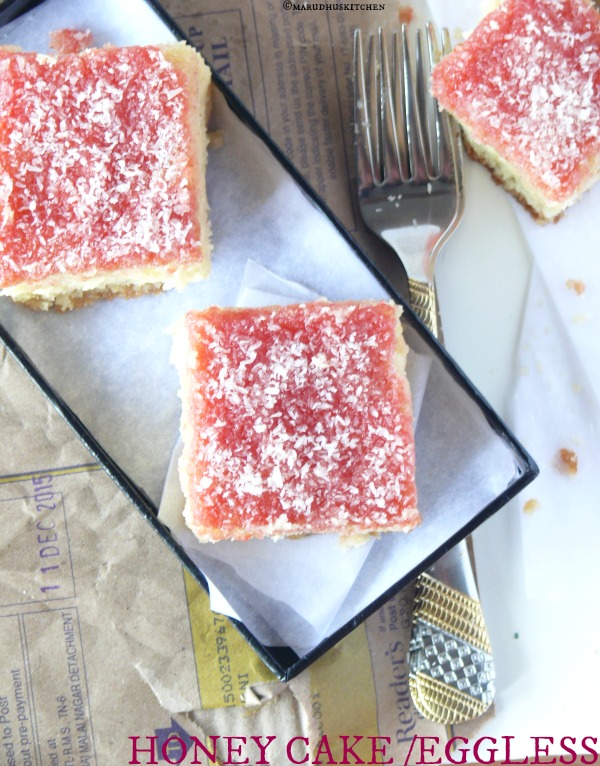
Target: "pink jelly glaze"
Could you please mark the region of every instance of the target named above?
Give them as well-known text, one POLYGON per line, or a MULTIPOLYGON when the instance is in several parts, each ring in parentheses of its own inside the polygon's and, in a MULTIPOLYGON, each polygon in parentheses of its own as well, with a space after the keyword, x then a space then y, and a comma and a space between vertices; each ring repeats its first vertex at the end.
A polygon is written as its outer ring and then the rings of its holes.
POLYGON ((506 0, 500 8, 486 16, 467 39, 440 62, 432 74, 432 88, 441 105, 456 115, 469 129, 477 142, 491 146, 528 177, 550 200, 561 201, 567 199, 586 181, 594 164, 597 170, 600 150, 600 15, 586 0, 506 0))
POLYGON ((405 379, 393 368, 398 316, 391 304, 342 304, 299 305, 275 309, 215 309, 187 314, 186 325, 190 345, 191 385, 187 392, 193 437, 184 464, 190 475, 190 502, 194 525, 213 529, 212 538, 228 537, 233 530, 239 538, 257 536, 284 514, 298 531, 339 532, 398 526, 408 529, 418 523, 410 395, 405 379))
POLYGON ((193 182, 193 154, 191 148, 185 80, 156 47, 105 48, 51 59, 31 54, 0 52, 0 286, 37 280, 67 272, 77 274, 197 260, 201 257, 193 182))

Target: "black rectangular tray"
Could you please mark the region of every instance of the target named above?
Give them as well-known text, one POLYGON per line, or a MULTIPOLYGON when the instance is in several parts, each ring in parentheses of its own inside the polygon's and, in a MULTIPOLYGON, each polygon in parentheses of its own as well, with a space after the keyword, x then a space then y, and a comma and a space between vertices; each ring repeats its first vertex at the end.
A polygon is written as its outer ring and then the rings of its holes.
MULTIPOLYGON (((446 352, 430 334, 406 304, 403 297, 373 264, 373 260, 358 245, 324 202, 220 77, 213 71, 214 86, 222 95, 229 109, 262 143, 275 163, 283 169, 312 204, 328 220, 355 255, 375 276, 389 297, 404 306, 404 323, 413 337, 430 350, 448 375, 475 405, 499 439, 503 441, 514 458, 514 476, 503 491, 425 557, 418 565, 403 573, 396 583, 317 645, 314 649, 301 656, 288 647, 263 645, 238 619, 231 621, 275 675, 282 680, 288 680, 302 671, 334 645, 443 554, 504 505, 534 479, 538 472, 535 462, 446 352)), ((181 546, 157 518, 157 504, 148 494, 111 455, 77 413, 41 372, 35 358, 0 323, 0 339, 48 400, 65 420, 130 501, 204 589, 208 589, 205 577, 181 546)), ((40 0, 15 0, 4 3, 0 11, 0 23, 4 24, 40 4, 40 0)), ((192 43, 160 4, 154 0, 145 0, 174 36, 192 43)))

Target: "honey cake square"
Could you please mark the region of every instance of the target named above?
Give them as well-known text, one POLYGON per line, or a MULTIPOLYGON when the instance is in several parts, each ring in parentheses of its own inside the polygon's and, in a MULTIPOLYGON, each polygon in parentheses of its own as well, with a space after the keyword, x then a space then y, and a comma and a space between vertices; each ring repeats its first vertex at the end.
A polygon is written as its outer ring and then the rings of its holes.
POLYGON ((504 0, 500 6, 486 15, 466 39, 439 62, 432 72, 432 91, 442 108, 453 114, 462 127, 467 147, 472 156, 490 169, 497 180, 529 209, 538 222, 554 221, 599 179, 600 167, 600 12, 587 0, 504 0))
POLYGON ((210 102, 210 71, 200 55, 184 42, 166 45, 94 48, 51 56, 10 49, 0 50, 0 294, 39 309, 69 310, 102 297, 127 296, 181 286, 208 275, 211 245, 205 178, 207 155, 206 123, 210 102))
POLYGON ((387 531, 409 531, 419 523, 415 478, 415 451, 410 390, 405 370, 407 347, 402 334, 399 306, 383 301, 321 302, 262 308, 211 308, 187 313, 174 332, 173 358, 181 380, 183 454, 178 465, 185 502, 184 521, 201 542, 330 533, 349 539, 387 531))

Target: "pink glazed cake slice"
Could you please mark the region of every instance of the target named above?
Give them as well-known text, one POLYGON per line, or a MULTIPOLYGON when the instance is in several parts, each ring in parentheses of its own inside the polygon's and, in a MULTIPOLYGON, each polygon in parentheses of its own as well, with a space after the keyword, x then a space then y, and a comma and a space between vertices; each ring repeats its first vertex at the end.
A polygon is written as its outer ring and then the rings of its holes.
POLYGON ((588 0, 504 0, 498 8, 485 16, 473 32, 435 67, 432 76, 432 91, 442 108, 453 114, 462 127, 467 148, 472 156, 490 169, 497 180, 526 206, 540 222, 554 221, 598 179, 600 171, 600 14, 588 0))

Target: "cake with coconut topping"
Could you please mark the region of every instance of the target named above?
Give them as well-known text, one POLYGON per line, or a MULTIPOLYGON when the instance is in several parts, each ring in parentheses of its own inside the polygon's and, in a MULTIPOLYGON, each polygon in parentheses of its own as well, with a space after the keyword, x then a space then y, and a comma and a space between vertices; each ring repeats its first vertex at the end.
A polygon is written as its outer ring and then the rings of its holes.
POLYGON ((201 542, 330 533, 348 538, 389 531, 409 531, 419 523, 415 482, 415 453, 410 392, 405 370, 407 348, 402 333, 398 306, 384 302, 319 302, 279 307, 257 308, 215 308, 187 313, 175 331, 173 358, 181 379, 183 453, 178 466, 185 500, 184 520, 201 542))
POLYGON ((488 167, 499 182, 525 205, 540 222, 554 221, 598 179, 600 172, 600 12, 587 0, 504 0, 498 8, 486 15, 472 33, 436 66, 432 74, 432 91, 442 108, 453 114, 463 128, 466 144, 472 156, 488 167))
POLYGON ((206 120, 209 106, 210 71, 193 47, 179 43, 166 45, 94 48, 51 56, 5 49, 0 51, 0 294, 36 308, 67 310, 101 298, 132 295, 180 286, 208 276, 210 255, 210 234, 205 184, 206 152, 206 120))

